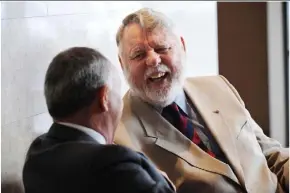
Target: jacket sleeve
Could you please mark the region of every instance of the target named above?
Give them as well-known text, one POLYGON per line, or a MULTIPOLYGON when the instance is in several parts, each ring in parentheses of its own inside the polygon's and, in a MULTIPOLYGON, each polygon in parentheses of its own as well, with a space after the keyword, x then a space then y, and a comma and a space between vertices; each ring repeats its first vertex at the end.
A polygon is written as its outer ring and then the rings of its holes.
POLYGON ((263 130, 260 127, 254 120, 251 116, 249 112, 245 107, 245 105, 243 101, 239 95, 236 89, 227 81, 225 77, 221 76, 221 77, 227 84, 231 89, 238 99, 245 110, 246 113, 248 117, 249 123, 254 132, 256 136, 256 138, 264 154, 268 164, 269 169, 276 175, 281 186, 288 192, 289 190, 289 148, 283 148, 280 143, 276 140, 268 137, 264 134, 263 130))
POLYGON ((107 168, 102 178, 110 179, 109 180, 112 186, 108 187, 106 192, 127 193, 171 193, 175 192, 173 188, 169 182, 160 174, 150 162, 150 161, 141 154, 136 154, 133 159, 131 159, 114 164, 107 168))

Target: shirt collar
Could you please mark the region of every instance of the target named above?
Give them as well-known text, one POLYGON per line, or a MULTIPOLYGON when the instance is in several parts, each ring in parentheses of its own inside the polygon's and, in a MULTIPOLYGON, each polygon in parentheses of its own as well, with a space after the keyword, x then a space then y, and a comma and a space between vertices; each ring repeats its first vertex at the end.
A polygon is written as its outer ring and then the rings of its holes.
POLYGON ((102 135, 98 132, 94 130, 87 127, 71 123, 63 122, 56 122, 59 124, 63 125, 76 129, 85 133, 91 137, 99 143, 104 145, 105 143, 106 145, 106 140, 103 135, 102 135))

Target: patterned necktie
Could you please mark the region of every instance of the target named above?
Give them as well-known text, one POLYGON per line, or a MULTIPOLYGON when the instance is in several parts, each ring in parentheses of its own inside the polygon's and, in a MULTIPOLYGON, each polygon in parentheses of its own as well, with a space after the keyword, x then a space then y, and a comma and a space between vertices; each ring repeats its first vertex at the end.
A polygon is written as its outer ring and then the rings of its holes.
POLYGON ((162 114, 165 118, 183 134, 189 139, 203 150, 213 157, 215 157, 215 154, 211 151, 210 147, 207 147, 202 141, 199 136, 198 131, 199 128, 195 127, 195 126, 192 121, 182 110, 175 102, 170 105, 164 108, 162 114))

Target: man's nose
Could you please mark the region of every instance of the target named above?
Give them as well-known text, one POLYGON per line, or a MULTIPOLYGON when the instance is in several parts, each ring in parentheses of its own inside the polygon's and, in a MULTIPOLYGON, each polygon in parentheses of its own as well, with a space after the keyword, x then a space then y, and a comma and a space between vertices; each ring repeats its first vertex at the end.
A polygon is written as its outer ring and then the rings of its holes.
POLYGON ((153 51, 150 51, 147 56, 146 63, 146 65, 151 66, 156 66, 161 63, 161 59, 159 54, 153 51))

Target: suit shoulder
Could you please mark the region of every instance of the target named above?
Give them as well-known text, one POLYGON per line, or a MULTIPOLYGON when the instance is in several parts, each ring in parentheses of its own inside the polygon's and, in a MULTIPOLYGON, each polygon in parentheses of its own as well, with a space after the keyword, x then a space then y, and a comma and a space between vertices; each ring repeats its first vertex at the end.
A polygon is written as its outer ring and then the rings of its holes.
POLYGON ((99 152, 98 153, 98 157, 100 157, 103 159, 101 160, 106 160, 106 165, 113 165, 117 163, 123 163, 130 162, 141 163, 142 159, 142 155, 139 153, 128 148, 124 146, 118 145, 103 145, 99 152))
POLYGON ((139 157, 140 155, 136 152, 132 150, 131 149, 124 146, 113 144, 109 144, 111 145, 103 145, 101 151, 100 149, 101 153, 103 153, 110 152, 114 154, 114 156, 119 157, 120 155, 124 155, 130 157, 139 157))
POLYGON ((87 165, 94 165, 94 169, 100 169, 103 167, 117 164, 122 163, 130 162, 141 163, 141 157, 138 153, 133 151, 128 148, 122 146, 116 145, 103 145, 95 143, 87 142, 69 142, 41 148, 33 146, 28 156, 26 162, 29 166, 37 164, 41 165, 45 163, 40 160, 47 160, 53 158, 50 163, 51 166, 55 166, 60 165, 59 160, 70 160, 69 166, 74 167, 81 164, 87 163, 87 165))
POLYGON ((33 139, 33 140, 29 146, 27 153, 27 155, 29 154, 36 149, 38 149, 42 147, 43 142, 46 138, 47 133, 45 133, 41 135, 33 139))
POLYGON ((185 82, 188 83, 214 83, 221 82, 221 81, 225 83, 226 81, 227 83, 227 79, 224 76, 220 75, 211 75, 209 76, 202 76, 190 77, 186 78, 185 82))
POLYGON ((221 75, 215 75, 213 76, 206 76, 194 77, 190 77, 185 80, 185 88, 190 88, 194 87, 199 89, 200 90, 215 92, 219 92, 218 93, 222 92, 233 93, 235 90, 234 86, 223 76, 221 75))

